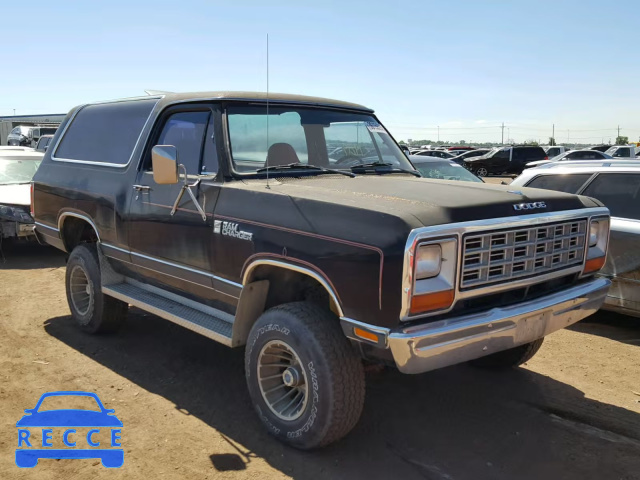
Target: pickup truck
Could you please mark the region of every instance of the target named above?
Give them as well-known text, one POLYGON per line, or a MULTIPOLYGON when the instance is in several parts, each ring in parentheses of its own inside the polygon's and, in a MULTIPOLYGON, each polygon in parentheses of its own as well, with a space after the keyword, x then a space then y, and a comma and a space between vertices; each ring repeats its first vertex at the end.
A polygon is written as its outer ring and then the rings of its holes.
POLYGON ((122 325, 130 304, 231 347, 244 349, 247 390, 260 420, 272 435, 294 447, 308 449, 326 445, 346 435, 356 424, 362 412, 365 394, 364 360, 392 366, 407 374, 416 374, 468 361, 485 368, 517 367, 539 350, 543 337, 594 313, 604 301, 610 281, 593 276, 605 263, 609 229, 609 212, 595 199, 560 192, 422 178, 371 109, 353 103, 296 95, 237 92, 209 92, 189 94, 170 94, 82 105, 70 111, 54 138, 32 183, 33 213, 39 239, 67 252, 66 293, 73 320, 88 333, 110 332, 122 325))
POLYGON ((640 148, 635 145, 614 145, 604 152, 614 158, 626 158, 635 159, 640 152, 640 148))

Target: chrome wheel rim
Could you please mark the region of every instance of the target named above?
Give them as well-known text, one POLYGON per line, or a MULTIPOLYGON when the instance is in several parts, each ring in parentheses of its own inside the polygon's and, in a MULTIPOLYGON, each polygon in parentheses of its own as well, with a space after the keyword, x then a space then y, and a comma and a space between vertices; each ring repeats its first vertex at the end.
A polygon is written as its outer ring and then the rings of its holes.
POLYGON ((259 353, 257 365, 258 371, 257 377, 262 397, 272 413, 282 420, 291 421, 298 419, 305 411, 308 399, 308 386, 306 373, 296 352, 285 342, 278 340, 272 340, 265 344, 259 353))
POLYGON ((70 291, 70 295, 73 306, 77 313, 83 316, 89 312, 93 302, 93 290, 84 269, 81 266, 77 265, 72 268, 69 287, 70 291))
POLYGON ((486 169, 484 168, 479 168, 477 171, 478 176, 485 177, 487 174, 488 173, 486 169))

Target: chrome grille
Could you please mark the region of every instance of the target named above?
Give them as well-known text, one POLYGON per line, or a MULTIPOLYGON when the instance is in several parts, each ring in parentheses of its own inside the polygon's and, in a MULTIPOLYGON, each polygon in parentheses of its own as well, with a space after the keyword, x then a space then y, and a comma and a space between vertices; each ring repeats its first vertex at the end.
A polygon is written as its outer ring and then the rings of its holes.
POLYGON ((585 247, 587 221, 582 219, 574 221, 506 230, 469 234, 464 237, 462 259, 463 259, 460 288, 474 288, 490 284, 501 283, 522 277, 541 274, 582 264, 585 247))

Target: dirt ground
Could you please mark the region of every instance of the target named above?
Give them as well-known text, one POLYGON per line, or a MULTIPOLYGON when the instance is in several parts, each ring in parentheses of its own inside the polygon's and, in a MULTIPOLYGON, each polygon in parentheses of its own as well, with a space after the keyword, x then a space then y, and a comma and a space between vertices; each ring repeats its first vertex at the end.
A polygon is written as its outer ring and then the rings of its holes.
POLYGON ((78 332, 70 319, 64 291, 65 256, 52 249, 37 246, 3 248, 6 261, 0 268, 0 479, 179 478, 416 479, 443 480, 484 479, 640 479, 640 320, 603 313, 549 337, 538 354, 524 368, 500 373, 481 371, 464 365, 416 376, 404 376, 392 371, 369 375, 364 413, 355 430, 344 440, 318 452, 300 452, 279 444, 264 431, 253 412, 244 383, 242 350, 232 350, 166 321, 132 308, 126 326, 114 336, 91 336, 78 332), (18 469, 13 460, 18 437, 15 424, 26 408, 33 408, 41 393, 58 390, 94 391, 123 422, 124 466, 119 469, 106 469, 96 460, 41 460, 34 469, 18 469))

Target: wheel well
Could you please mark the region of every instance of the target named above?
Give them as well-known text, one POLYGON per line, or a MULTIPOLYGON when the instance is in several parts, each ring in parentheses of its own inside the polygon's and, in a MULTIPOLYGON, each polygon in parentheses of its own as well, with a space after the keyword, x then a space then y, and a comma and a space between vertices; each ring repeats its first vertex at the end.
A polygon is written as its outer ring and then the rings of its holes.
POLYGON ((63 222, 60 231, 61 238, 65 247, 66 251, 70 253, 75 247, 81 243, 94 243, 98 241, 98 236, 92 225, 87 221, 77 217, 68 216, 63 218, 63 222))
POLYGON ((250 330, 254 323, 263 312, 278 305, 300 301, 311 302, 329 310, 338 317, 343 313, 334 293, 329 291, 326 282, 322 281, 314 274, 290 269, 285 266, 271 265, 259 265, 253 269, 247 277, 234 322, 233 346, 245 344, 250 330))

